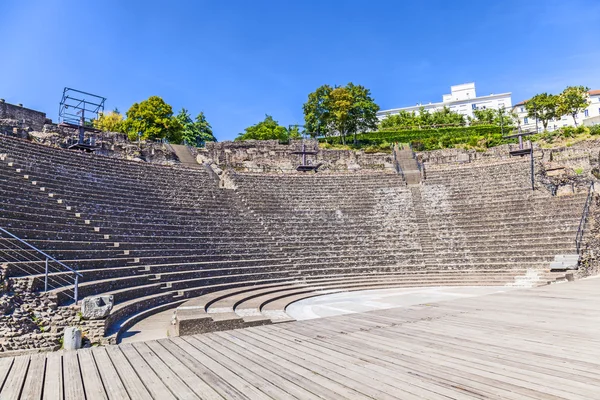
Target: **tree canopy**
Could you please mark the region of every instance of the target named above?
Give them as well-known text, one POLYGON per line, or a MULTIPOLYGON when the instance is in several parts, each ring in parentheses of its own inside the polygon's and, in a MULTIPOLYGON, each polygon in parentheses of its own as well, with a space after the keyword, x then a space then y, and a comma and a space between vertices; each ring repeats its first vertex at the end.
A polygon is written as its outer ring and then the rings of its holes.
POLYGON ((546 129, 549 121, 558 116, 558 112, 559 96, 546 93, 542 93, 533 97, 525 103, 525 108, 527 109, 528 117, 537 119, 542 122, 544 129, 546 129))
POLYGON ((211 125, 208 122, 203 112, 200 112, 194 120, 189 113, 184 107, 175 117, 178 120, 182 127, 181 140, 186 143, 193 146, 202 146, 207 142, 215 142, 216 140, 213 134, 211 125))
POLYGON ((576 121, 577 114, 581 112, 587 108, 589 104, 589 98, 588 94, 589 88, 582 86, 571 86, 564 89, 564 90, 559 96, 557 109, 559 116, 566 115, 571 115, 577 127, 577 119, 576 121))
POLYGON ((124 119, 123 115, 119 113, 118 108, 113 111, 99 114, 98 118, 93 120, 92 124, 94 128, 99 129, 103 131, 114 132, 123 132, 124 128, 124 119))
POLYGON ((401 110, 398 114, 389 115, 380 122, 379 128, 383 130, 394 130, 416 128, 416 127, 423 128, 446 126, 450 125, 455 126, 465 126, 465 117, 458 113, 452 111, 445 105, 442 109, 431 112, 420 106, 419 112, 409 112, 405 110, 401 110))
POLYGON ((235 141, 256 140, 273 140, 286 141, 290 139, 300 139, 301 137, 297 127, 295 127, 290 130, 281 125, 269 115, 265 115, 265 119, 258 123, 249 127, 245 128, 244 132, 239 134, 235 141))
POLYGON ((323 85, 308 95, 308 100, 303 106, 306 129, 313 134, 322 134, 326 136, 340 135, 344 144, 348 135, 360 133, 377 128, 378 121, 376 114, 379 108, 371 96, 370 90, 360 85, 349 83, 345 86, 337 86, 323 85))
POLYGON ((504 108, 498 109, 487 108, 489 109, 481 109, 473 110, 473 118, 469 118, 470 125, 480 124, 487 125, 506 126, 513 125, 516 119, 517 119, 516 115, 511 112, 507 111, 504 108))
POLYGON ((161 98, 157 96, 152 96, 145 100, 139 103, 134 103, 129 109, 126 114, 127 118, 124 123, 125 131, 131 140, 135 140, 140 132, 142 138, 151 140, 160 139, 166 139, 174 143, 181 143, 181 135, 183 127, 179 120, 173 116, 173 112, 172 107, 161 98))

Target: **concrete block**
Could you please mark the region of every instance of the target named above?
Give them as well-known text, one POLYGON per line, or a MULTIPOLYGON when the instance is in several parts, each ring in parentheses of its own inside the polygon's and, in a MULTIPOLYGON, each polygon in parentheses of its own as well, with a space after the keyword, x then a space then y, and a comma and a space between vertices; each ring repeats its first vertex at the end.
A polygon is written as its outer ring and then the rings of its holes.
POLYGON ((64 332, 63 341, 63 348, 66 350, 76 350, 81 348, 82 342, 82 332, 80 328, 76 327, 67 327, 64 332))
POLYGON ((83 299, 81 309, 82 315, 84 319, 101 319, 107 317, 112 309, 114 304, 114 300, 112 295, 102 295, 98 296, 89 296, 83 299))

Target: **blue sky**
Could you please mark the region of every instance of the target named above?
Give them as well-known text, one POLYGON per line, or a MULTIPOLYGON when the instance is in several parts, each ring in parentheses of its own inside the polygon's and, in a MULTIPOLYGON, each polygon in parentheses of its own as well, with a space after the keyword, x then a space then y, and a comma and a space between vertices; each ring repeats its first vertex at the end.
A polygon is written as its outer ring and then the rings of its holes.
POLYGON ((559 92, 567 85, 584 85, 600 90, 600 0, 489 1, 325 1, 134 1, 0 0, 0 36, 2 40, 0 68, 0 98, 45 112, 56 121, 62 88, 68 86, 105 96, 108 110, 117 107, 124 113, 131 104, 156 94, 162 97, 177 111, 183 106, 193 113, 204 111, 219 141, 232 139, 246 127, 262 120, 267 112, 283 125, 303 122, 302 106, 308 94, 322 84, 360 84, 369 88, 382 109, 439 101, 453 84, 475 81, 479 95, 512 91, 514 104, 542 91, 559 92))

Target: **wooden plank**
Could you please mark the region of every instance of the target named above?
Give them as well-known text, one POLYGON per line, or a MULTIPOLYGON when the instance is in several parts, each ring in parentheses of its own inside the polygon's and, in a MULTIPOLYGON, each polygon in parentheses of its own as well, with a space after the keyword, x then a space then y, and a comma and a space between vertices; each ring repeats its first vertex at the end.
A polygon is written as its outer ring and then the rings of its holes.
POLYGON ((145 343, 140 342, 131 344, 137 351, 147 364, 156 374, 165 386, 167 386, 173 395, 178 399, 199 399, 199 398, 184 381, 177 376, 145 343))
POLYGON ((29 355, 15 358, 14 362, 2 389, 1 396, 2 400, 20 399, 21 394, 26 377, 29 364, 29 355))
POLYGON ((293 359, 298 361, 303 365, 308 365, 311 369, 317 373, 327 377, 366 395, 379 399, 391 399, 400 398, 404 399, 419 398, 408 394, 402 393, 386 384, 381 384, 371 376, 367 375, 362 375, 351 370, 344 368, 348 365, 341 366, 319 357, 315 357, 302 351, 298 351, 292 348, 286 347, 268 340, 249 330, 240 330, 236 332, 236 336, 246 339, 250 338, 266 345, 271 349, 283 355, 288 355, 293 359))
MULTIPOLYGON (((262 365, 262 367, 269 370, 317 395, 321 398, 335 400, 341 400, 351 398, 358 396, 357 392, 352 393, 352 397, 334 388, 330 388, 333 382, 318 375, 307 369, 283 359, 270 352, 267 352, 255 346, 250 346, 226 333, 216 332, 215 333, 206 335, 213 340, 226 346, 232 351, 249 358, 262 365)), ((339 386, 345 390, 349 390, 347 387, 339 386)))
POLYGON ((419 336, 423 337, 427 336, 427 340, 442 345, 457 347, 475 354, 490 356, 503 363, 509 362, 544 371, 551 375, 561 376, 571 380, 578 380, 593 383, 595 380, 600 387, 600 376, 588 369, 575 369, 573 363, 566 360, 556 363, 551 362, 551 355, 528 351, 524 351, 516 349, 512 345, 501 346, 497 343, 487 342, 483 338, 472 335, 468 336, 469 339, 458 338, 447 329, 441 330, 430 327, 426 327, 423 331, 419 326, 403 327, 401 335, 419 336), (520 362, 525 356, 527 359, 527 365, 520 362))
POLYGON ((196 394, 199 398, 210 400, 222 400, 223 398, 219 393, 200 378, 164 347, 155 341, 149 341, 144 343, 174 372, 176 376, 180 377, 196 394))
POLYGON ((88 398, 102 400, 108 400, 108 397, 95 361, 90 348, 86 348, 77 352, 80 368, 82 373, 83 383, 85 389, 86 397, 88 398))
MULTIPOLYGON (((266 379, 260 374, 248 369, 248 363, 242 358, 234 356, 235 360, 230 359, 231 354, 224 349, 220 345, 213 343, 209 345, 200 337, 193 337, 189 338, 188 342, 201 351, 213 359, 218 360, 220 364, 232 371, 241 379, 258 388, 263 392, 273 398, 282 399, 294 399, 295 397, 287 391, 289 387, 279 387, 269 380, 266 379)), ((313 396, 309 393, 303 392, 304 396, 309 399, 313 396)), ((290 387, 294 385, 288 383, 290 387)), ((272 378, 274 376, 268 375, 272 378)))
MULTIPOLYGON (((376 358, 369 355, 358 355, 357 351, 350 351, 339 347, 333 346, 326 342, 316 339, 311 339, 298 334, 287 332, 280 335, 286 335, 291 340, 305 347, 313 349, 324 354, 333 354, 338 357, 345 356, 349 361, 358 357, 363 361, 369 361, 362 366, 382 375, 381 376, 389 382, 401 382, 402 389, 426 398, 440 397, 441 398, 458 396, 456 392, 455 388, 450 388, 445 384, 438 384, 428 379, 421 379, 411 371, 394 369, 389 364, 381 362, 376 358)), ((474 390, 473 393, 463 393, 460 397, 465 399, 470 398, 482 398, 474 390)))
POLYGON ((222 396, 227 399, 233 399, 238 400, 243 399, 247 399, 247 397, 244 393, 239 391, 218 375, 208 368, 189 353, 186 349, 189 345, 186 341, 179 342, 183 347, 179 346, 176 342, 175 338, 171 339, 166 339, 158 340, 157 342, 173 355, 183 364, 187 367, 222 396))
POLYGON ((252 385, 240 378, 234 373, 221 365, 218 361, 214 360, 203 353, 196 348, 188 341, 190 337, 186 337, 184 338, 173 338, 172 341, 199 361, 207 368, 214 372, 219 378, 224 380, 246 396, 258 399, 269 399, 269 396, 268 396, 252 385))
POLYGON ((65 351, 63 355, 63 372, 65 400, 76 400, 85 398, 85 394, 83 386, 82 372, 81 372, 76 351, 65 351))
MULTIPOLYGON (((129 396, 132 400, 142 400, 152 398, 148 390, 134 369, 120 349, 119 346, 107 346, 105 349, 110 359, 112 364, 116 370, 120 379, 124 386, 129 396)), ((94 351, 94 355, 96 356, 96 351, 94 351)))
POLYGON ((15 358, 13 357, 8 357, 4 358, 0 358, 0 393, 7 379, 15 358))
POLYGON ((64 400, 63 381, 62 356, 60 352, 48 354, 46 360, 46 366, 44 383, 43 398, 45 400, 64 400))
MULTIPOLYGON (((424 352, 411 342, 400 342, 396 339, 384 338, 362 332, 351 336, 346 336, 341 340, 350 342, 355 346, 366 343, 370 346, 375 346, 390 352, 396 357, 400 356, 411 361, 413 363, 422 363, 430 366, 445 367, 455 375, 461 376, 472 382, 478 382, 499 394, 507 397, 517 395, 516 399, 526 398, 531 397, 535 398, 535 392, 529 388, 519 385, 524 382, 508 382, 505 378, 493 373, 488 373, 480 369, 465 366, 457 360, 448 360, 440 359, 431 355, 428 351, 424 352)), ((545 398, 558 400, 558 397, 547 394, 545 398)))
POLYGON ((24 400, 38 400, 42 398, 46 359, 46 354, 34 354, 30 356, 30 363, 26 379, 21 397, 24 400))
POLYGON ((255 375, 284 390, 294 398, 309 399, 316 399, 320 398, 300 384, 297 378, 290 380, 283 376, 265 367, 261 361, 250 354, 241 354, 232 350, 228 344, 224 343, 214 336, 204 335, 200 335, 195 337, 209 347, 214 349, 228 358, 233 362, 249 371, 253 372, 255 375))
POLYGON ((105 348, 101 347, 92 349, 90 352, 95 362, 99 375, 108 398, 111 400, 126 399, 130 398, 128 393, 122 381, 105 348))
POLYGON ((166 385, 162 382, 160 378, 144 360, 131 344, 121 344, 119 348, 143 383, 146 388, 155 399, 167 400, 176 398, 166 385))
POLYGON ((339 384, 324 377, 305 367, 290 361, 271 351, 267 351, 259 346, 254 345, 249 341, 242 340, 234 336, 232 331, 225 332, 216 332, 210 335, 227 342, 231 346, 233 343, 242 352, 265 360, 264 366, 292 380, 298 379, 304 387, 326 399, 356 399, 365 398, 367 397, 345 386, 339 384))

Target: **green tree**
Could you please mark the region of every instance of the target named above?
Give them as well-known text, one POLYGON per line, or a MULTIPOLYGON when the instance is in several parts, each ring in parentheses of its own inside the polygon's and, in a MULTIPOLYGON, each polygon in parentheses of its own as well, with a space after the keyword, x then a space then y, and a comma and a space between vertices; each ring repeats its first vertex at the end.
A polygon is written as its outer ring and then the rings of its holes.
POLYGON ((559 100, 559 96, 546 93, 542 93, 533 97, 525 103, 525 107, 528 113, 528 117, 537 119, 542 122, 545 131, 547 128, 548 122, 552 119, 557 117, 557 112, 559 100))
POLYGON ((456 125, 460 126, 464 126, 466 121, 464 115, 452 111, 446 106, 442 107, 444 108, 434 111, 431 115, 431 119, 434 125, 439 126, 456 125))
POLYGON ((376 114, 379 108, 372 98, 369 90, 362 86, 349 83, 344 87, 340 86, 332 87, 328 85, 321 86, 308 96, 308 100, 303 106, 307 131, 328 136, 339 135, 345 145, 347 135, 353 134, 355 138, 358 133, 376 129, 378 121, 376 114))
POLYGON ((455 126, 464 126, 466 121, 464 116, 449 109, 445 105, 443 108, 431 112, 423 107, 420 107, 418 114, 415 112, 409 112, 405 110, 401 110, 398 114, 391 115, 382 120, 379 126, 380 129, 391 130, 405 129, 413 127, 426 128, 452 125, 455 126))
POLYGON ((181 140, 186 143, 193 146, 203 146, 204 143, 217 141, 213 134, 212 129, 203 112, 198 113, 194 121, 186 108, 182 108, 175 118, 177 119, 182 126, 181 136, 181 140))
POLYGON ((97 119, 94 119, 92 122, 94 128, 99 129, 103 131, 114 132, 123 132, 124 128, 124 119, 123 115, 119 113, 117 109, 107 113, 100 113, 97 119))
POLYGON ((470 125, 475 125, 479 124, 484 125, 509 126, 513 125, 517 117, 513 112, 507 111, 503 108, 497 110, 495 109, 481 109, 473 110, 474 117, 469 119, 470 125))
MULTIPOLYGON (((283 126, 279 125, 277 121, 274 120, 272 116, 266 115, 264 120, 252 126, 245 128, 244 132, 239 134, 235 141, 256 140, 274 140, 287 141, 290 137, 288 130, 283 126)), ((296 128, 295 132, 297 132, 296 128)))
POLYGON ((136 139, 139 131, 144 139, 148 139, 152 140, 165 138, 174 143, 181 143, 183 127, 178 119, 174 117, 172 107, 161 98, 157 96, 152 96, 145 100, 139 103, 134 103, 129 109, 126 114, 127 118, 124 123, 124 129, 131 141, 136 139))
POLYGON ((577 114, 581 112, 587 108, 589 104, 589 96, 588 94, 589 88, 582 86, 569 86, 559 95, 557 111, 558 109, 558 116, 571 115, 577 127, 577 119, 576 121, 577 114))
POLYGON ((379 128, 383 130, 392 130, 405 129, 414 127, 418 126, 418 119, 415 112, 409 112, 405 110, 401 110, 396 114, 389 115, 380 122, 379 128))

